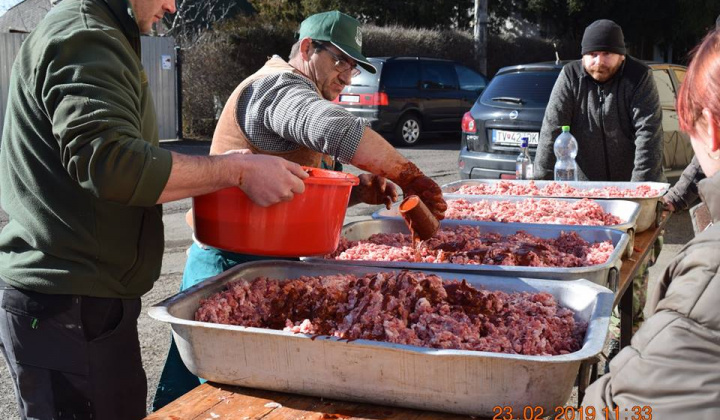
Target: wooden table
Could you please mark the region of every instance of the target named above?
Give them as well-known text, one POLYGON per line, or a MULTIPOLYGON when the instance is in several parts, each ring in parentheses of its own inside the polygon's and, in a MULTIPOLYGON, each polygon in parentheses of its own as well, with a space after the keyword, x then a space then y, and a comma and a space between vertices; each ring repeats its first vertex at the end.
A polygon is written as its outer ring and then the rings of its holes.
MULTIPOLYGON (((445 420, 478 419, 474 417, 348 402, 211 383, 205 383, 158 411, 149 415, 146 419, 198 420, 229 419, 247 420, 264 419, 291 420, 334 419, 373 420, 377 419, 400 420, 445 420)), ((634 253, 629 257, 624 257, 619 275, 613 308, 618 305, 621 317, 621 347, 629 344, 632 334, 633 315, 632 310, 633 280, 642 264, 649 256, 655 241, 662 231, 670 216, 670 212, 664 212, 659 216, 657 225, 635 236, 634 253)), ((585 388, 597 378, 597 365, 599 357, 583 363, 580 369, 578 380, 578 405, 582 402, 585 388)))
POLYGON ((388 420, 457 420, 480 419, 474 417, 423 411, 393 407, 347 402, 269 391, 212 383, 205 383, 159 410, 149 415, 145 420, 194 420, 232 419, 237 420, 302 420, 336 419, 369 420, 381 419, 388 420))
POLYGON ((618 306, 620 314, 620 344, 621 348, 629 345, 632 337, 633 315, 632 305, 633 297, 633 280, 644 262, 649 258, 656 240, 660 236, 672 213, 667 211, 662 211, 655 226, 635 236, 634 251, 630 258, 624 257, 620 272, 618 284, 615 294, 615 298, 613 307, 618 306))

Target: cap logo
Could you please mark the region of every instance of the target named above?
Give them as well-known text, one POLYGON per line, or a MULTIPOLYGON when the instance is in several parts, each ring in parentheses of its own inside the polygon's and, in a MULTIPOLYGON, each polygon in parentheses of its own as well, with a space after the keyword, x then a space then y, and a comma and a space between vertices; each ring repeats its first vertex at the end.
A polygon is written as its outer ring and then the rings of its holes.
POLYGON ((357 27, 356 33, 355 40, 358 46, 361 47, 362 45, 362 35, 360 27, 357 27))

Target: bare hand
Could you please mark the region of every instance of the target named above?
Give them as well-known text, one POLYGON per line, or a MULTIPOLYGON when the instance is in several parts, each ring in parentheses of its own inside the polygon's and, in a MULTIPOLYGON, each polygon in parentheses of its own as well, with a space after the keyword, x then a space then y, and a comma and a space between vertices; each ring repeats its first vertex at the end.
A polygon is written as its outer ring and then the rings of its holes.
POLYGON ((368 204, 384 204, 388 210, 391 208, 392 203, 397 201, 398 197, 398 193, 394 184, 387 182, 386 178, 377 175, 364 173, 358 176, 360 181, 358 186, 354 187, 353 193, 359 201, 368 204))
POLYGON ((663 203, 663 207, 664 209, 675 213, 676 209, 673 203, 665 196, 662 197, 663 203))
POLYGON ((225 153, 235 159, 241 160, 241 171, 236 184, 248 195, 251 200, 262 207, 266 207, 284 201, 291 201, 295 194, 304 193, 305 186, 303 180, 309 176, 300 165, 276 156, 251 154, 243 151, 236 151, 232 150, 225 153))

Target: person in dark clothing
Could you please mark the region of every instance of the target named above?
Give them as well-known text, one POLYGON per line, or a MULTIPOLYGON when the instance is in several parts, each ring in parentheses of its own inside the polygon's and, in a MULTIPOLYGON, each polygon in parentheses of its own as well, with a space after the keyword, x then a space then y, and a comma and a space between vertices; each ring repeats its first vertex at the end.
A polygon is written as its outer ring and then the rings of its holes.
MULTIPOLYGON (((678 181, 666 194, 663 198, 665 209, 672 211, 686 210, 699 198, 698 183, 706 177, 696 157, 694 157, 689 165, 685 168, 678 181)), ((720 29, 720 15, 716 18, 715 25, 715 30, 720 29)))
POLYGON ((535 179, 553 179, 555 160, 553 145, 563 125, 569 125, 579 145, 577 160, 580 181, 659 181, 664 179, 662 168, 662 113, 657 89, 649 67, 643 63, 627 55, 621 28, 612 21, 603 19, 594 22, 586 28, 582 41, 582 59, 571 62, 565 65, 554 86, 545 113, 534 163, 535 179))
MULTIPOLYGON (((586 28, 581 44, 582 59, 566 64, 555 84, 545 113, 535 160, 535 175, 537 179, 553 179, 555 160, 553 145, 563 125, 569 125, 578 143, 578 180, 583 181, 661 181, 665 179, 662 169, 662 111, 657 90, 650 67, 626 54, 622 29, 614 21, 602 19, 594 22, 586 28)), ((633 312, 635 330, 642 322, 647 290, 649 261, 645 261, 633 283, 633 312)), ((611 345, 611 357, 618 346, 619 318, 615 315, 611 320, 611 331, 614 339, 611 345)), ((659 237, 652 255, 659 254, 663 241, 659 237)))
POLYGON ((8 104, 0 151, 0 204, 10 219, 0 233, 0 346, 15 387, 21 419, 139 419, 146 415, 147 381, 142 365, 137 325, 142 295, 151 289, 160 272, 164 245, 161 203, 207 193, 228 187, 240 187, 257 204, 265 206, 287 200, 304 191, 303 179, 308 176, 299 165, 276 156, 231 153, 215 156, 187 156, 159 148, 158 128, 147 76, 141 63, 140 34, 145 33, 166 13, 175 13, 175 0, 62 0, 23 42, 13 65, 8 91, 8 104))

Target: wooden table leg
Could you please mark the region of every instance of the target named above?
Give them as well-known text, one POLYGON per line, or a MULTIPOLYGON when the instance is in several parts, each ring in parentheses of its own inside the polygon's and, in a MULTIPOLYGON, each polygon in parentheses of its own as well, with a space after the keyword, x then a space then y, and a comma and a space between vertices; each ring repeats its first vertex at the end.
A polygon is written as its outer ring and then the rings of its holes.
POLYGON ((586 388, 589 384, 589 379, 591 367, 591 361, 583 361, 580 366, 578 377, 578 390, 577 407, 580 408, 582 401, 584 397, 586 388))
POLYGON ((620 314, 620 349, 621 349, 630 344, 632 336, 633 324, 633 308, 634 282, 632 278, 629 284, 619 303, 618 307, 620 314))
POLYGON ((597 380, 598 366, 600 359, 597 355, 593 357, 583 361, 580 366, 577 380, 578 392, 577 406, 579 409, 585 394, 586 388, 596 380, 597 380))

